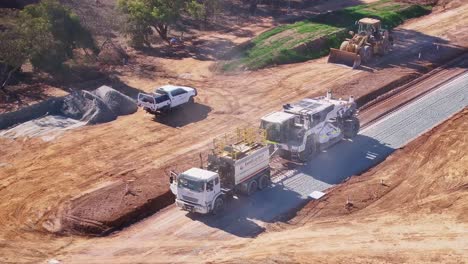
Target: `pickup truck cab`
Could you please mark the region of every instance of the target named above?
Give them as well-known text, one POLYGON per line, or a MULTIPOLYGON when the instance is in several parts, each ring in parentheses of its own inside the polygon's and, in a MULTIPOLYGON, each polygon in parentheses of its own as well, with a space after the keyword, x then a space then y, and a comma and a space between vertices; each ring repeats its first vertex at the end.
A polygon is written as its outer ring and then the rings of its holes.
POLYGON ((166 85, 154 89, 153 94, 139 93, 138 96, 138 100, 137 104, 139 107, 143 107, 144 110, 152 114, 162 113, 167 112, 173 108, 188 103, 194 103, 194 98, 197 94, 197 90, 194 88, 182 86, 166 85))

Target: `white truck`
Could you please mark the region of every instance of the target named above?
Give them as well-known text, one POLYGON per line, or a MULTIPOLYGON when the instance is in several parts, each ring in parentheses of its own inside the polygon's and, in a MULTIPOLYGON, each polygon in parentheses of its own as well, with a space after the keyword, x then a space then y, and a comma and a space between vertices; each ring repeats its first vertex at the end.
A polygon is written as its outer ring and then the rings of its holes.
POLYGON ((183 86, 166 85, 155 89, 152 94, 140 93, 138 95, 138 99, 137 104, 139 107, 143 107, 144 110, 152 114, 165 113, 174 108, 181 105, 194 102, 194 97, 197 96, 197 90, 194 88, 183 86))
POLYGON ((259 143, 251 143, 242 142, 228 145, 223 148, 223 149, 208 156, 208 165, 206 169, 192 168, 182 173, 171 176, 171 191, 176 195, 176 205, 184 210, 205 214, 209 213, 218 214, 222 210, 227 199, 238 193, 244 194, 248 196, 259 190, 266 188, 270 183, 270 151, 267 145, 259 143))
POLYGON ((326 96, 311 98, 307 98, 293 104, 287 104, 283 106, 283 111, 271 113, 265 116, 261 120, 261 128, 266 130, 267 140, 278 147, 278 152, 281 157, 291 160, 297 160, 305 162, 318 153, 343 139, 350 139, 356 136, 360 128, 360 124, 357 115, 357 108, 353 98, 351 97, 347 100, 333 99, 330 91, 326 96))

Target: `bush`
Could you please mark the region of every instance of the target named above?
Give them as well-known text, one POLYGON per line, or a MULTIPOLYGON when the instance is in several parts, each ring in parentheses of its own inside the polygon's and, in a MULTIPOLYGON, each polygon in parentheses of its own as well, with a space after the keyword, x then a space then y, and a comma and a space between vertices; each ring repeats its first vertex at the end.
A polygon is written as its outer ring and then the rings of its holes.
POLYGON ((89 31, 81 26, 79 19, 68 9, 55 0, 45 0, 39 4, 27 6, 20 14, 18 27, 19 37, 23 39, 32 64, 36 68, 46 71, 51 72, 60 70, 65 61, 73 57, 73 50, 77 48, 91 49, 93 52, 98 53, 93 39, 89 31))

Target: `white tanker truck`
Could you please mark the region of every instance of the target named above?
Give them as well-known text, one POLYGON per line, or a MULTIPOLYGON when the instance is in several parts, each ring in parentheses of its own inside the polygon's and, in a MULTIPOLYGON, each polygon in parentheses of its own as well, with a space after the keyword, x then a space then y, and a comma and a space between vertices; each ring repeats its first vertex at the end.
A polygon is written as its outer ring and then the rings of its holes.
POLYGON ((172 173, 170 189, 176 195, 176 205, 184 210, 205 214, 210 213, 217 214, 222 210, 227 199, 236 194, 243 194, 249 196, 258 190, 266 188, 270 183, 270 148, 260 140, 253 140, 257 136, 261 137, 260 133, 255 132, 253 130, 238 132, 241 139, 234 143, 230 144, 226 144, 226 142, 215 142, 215 147, 212 154, 208 156, 208 164, 206 169, 192 168, 180 174, 172 173))

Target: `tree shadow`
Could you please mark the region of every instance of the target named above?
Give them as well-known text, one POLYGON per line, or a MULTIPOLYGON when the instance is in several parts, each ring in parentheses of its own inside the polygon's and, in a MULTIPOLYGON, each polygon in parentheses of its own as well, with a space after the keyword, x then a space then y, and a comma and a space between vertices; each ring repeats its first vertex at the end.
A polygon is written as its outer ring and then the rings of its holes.
POLYGON ((254 237, 264 231, 264 223, 272 223, 286 220, 291 211, 304 205, 309 200, 308 195, 314 191, 323 191, 335 184, 339 184, 354 175, 358 175, 383 161, 394 149, 368 136, 359 135, 352 141, 343 141, 321 153, 312 160, 303 165, 291 163, 285 165, 288 169, 273 173, 274 184, 270 187, 256 193, 250 197, 241 196, 233 199, 227 204, 223 214, 219 216, 187 214, 190 218, 239 237, 254 237))
POLYGON ((224 58, 225 52, 235 47, 235 45, 232 41, 220 38, 215 38, 207 40, 201 39, 193 38, 190 40, 185 40, 184 45, 176 46, 170 46, 165 44, 161 44, 157 46, 153 47, 145 47, 138 50, 145 55, 150 56, 161 58, 173 59, 180 60, 186 58, 192 58, 203 61, 207 61, 216 60, 224 58))
POLYGON ((212 108, 206 105, 198 103, 189 104, 183 105, 174 109, 169 113, 162 115, 155 116, 154 119, 156 121, 171 127, 180 127, 206 119, 208 115, 212 110, 212 108))

